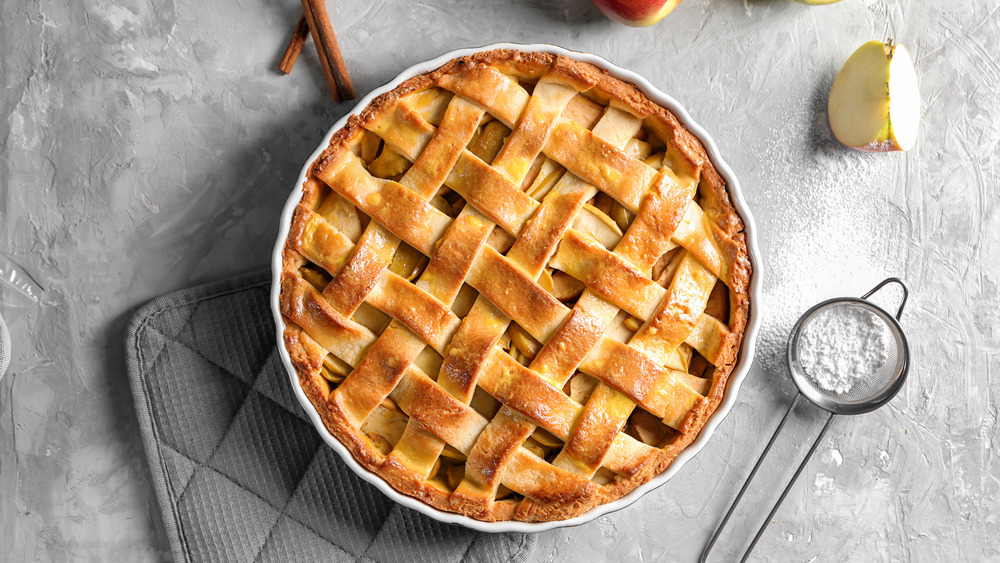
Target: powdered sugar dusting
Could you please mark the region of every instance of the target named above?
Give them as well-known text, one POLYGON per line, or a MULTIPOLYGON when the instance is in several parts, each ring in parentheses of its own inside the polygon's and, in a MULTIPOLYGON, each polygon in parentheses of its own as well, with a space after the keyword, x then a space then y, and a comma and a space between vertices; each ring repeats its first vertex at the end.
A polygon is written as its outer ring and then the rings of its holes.
POLYGON ((804 373, 820 388, 840 394, 847 393, 857 383, 870 379, 887 363, 889 348, 889 331, 884 321, 871 312, 856 306, 834 306, 822 310, 814 315, 804 327, 799 338, 799 360, 804 373))
POLYGON ((828 298, 860 295, 885 277, 903 271, 905 253, 894 234, 907 222, 905 210, 893 201, 899 194, 895 163, 882 154, 866 153, 846 148, 834 139, 827 123, 826 104, 830 83, 819 83, 810 96, 789 96, 783 101, 790 119, 813 123, 806 131, 775 125, 762 130, 762 142, 755 145, 762 153, 759 166, 748 170, 746 175, 766 178, 766 189, 751 189, 751 203, 761 231, 769 234, 760 241, 767 282, 764 289, 763 304, 766 313, 759 337, 760 366, 767 372, 778 373, 787 371, 785 352, 789 334, 797 318, 813 305, 828 298))

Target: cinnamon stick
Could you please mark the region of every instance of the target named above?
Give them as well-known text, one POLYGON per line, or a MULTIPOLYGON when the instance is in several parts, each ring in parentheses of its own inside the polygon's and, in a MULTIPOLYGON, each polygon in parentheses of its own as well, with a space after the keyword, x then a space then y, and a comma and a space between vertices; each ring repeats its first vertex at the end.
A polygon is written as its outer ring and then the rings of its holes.
POLYGON ((279 65, 279 70, 286 74, 290 73, 309 35, 309 29, 307 21, 304 14, 300 19, 279 65))
POLYGON ((356 97, 354 90, 325 6, 325 0, 301 0, 306 17, 321 59, 325 59, 330 71, 330 77, 334 81, 339 97, 346 99, 352 99, 356 97), (326 56, 322 56, 324 51, 326 56))
POLYGON ((317 24, 314 13, 312 8, 313 0, 301 0, 305 17, 308 27, 311 32, 313 39, 330 94, 334 102, 339 102, 341 99, 336 81, 328 59, 320 33, 317 29, 317 24))

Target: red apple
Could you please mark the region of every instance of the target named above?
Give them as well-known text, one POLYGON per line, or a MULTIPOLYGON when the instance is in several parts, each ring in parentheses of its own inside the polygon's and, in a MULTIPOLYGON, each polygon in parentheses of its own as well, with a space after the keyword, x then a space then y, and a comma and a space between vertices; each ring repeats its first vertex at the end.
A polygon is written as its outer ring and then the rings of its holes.
POLYGON ((623 24, 635 27, 643 27, 653 25, 669 14, 682 0, 591 0, 591 2, 609 18, 623 24))

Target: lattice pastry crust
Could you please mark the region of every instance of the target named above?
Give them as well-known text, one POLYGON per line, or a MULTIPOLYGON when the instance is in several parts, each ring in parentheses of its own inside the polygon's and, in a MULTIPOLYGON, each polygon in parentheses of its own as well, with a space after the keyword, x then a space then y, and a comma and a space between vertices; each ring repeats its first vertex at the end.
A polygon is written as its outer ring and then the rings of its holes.
POLYGON ((738 355, 747 318, 750 268, 742 223, 731 204, 724 184, 698 141, 671 114, 630 85, 593 66, 553 54, 498 50, 456 59, 381 96, 339 130, 311 168, 284 249, 280 304, 286 325, 284 340, 304 390, 328 428, 362 464, 399 490, 437 508, 484 520, 546 521, 571 518, 624 495, 661 472, 694 439, 723 396, 726 380, 738 355))

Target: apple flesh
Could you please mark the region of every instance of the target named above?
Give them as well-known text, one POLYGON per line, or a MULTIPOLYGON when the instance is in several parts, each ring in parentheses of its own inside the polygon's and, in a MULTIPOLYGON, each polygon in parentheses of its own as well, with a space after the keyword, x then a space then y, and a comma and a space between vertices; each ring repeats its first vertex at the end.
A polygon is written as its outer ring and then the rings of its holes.
POLYGON ((809 5, 825 5, 835 3, 841 0, 793 0, 799 3, 809 5))
POLYGON ((617 22, 634 27, 643 27, 652 25, 658 22, 671 12, 682 0, 590 0, 594 5, 609 18, 617 22))
POLYGON ((875 152, 906 151, 913 147, 916 142, 920 112, 920 95, 913 63, 905 46, 890 42, 871 41, 858 48, 846 62, 834 81, 828 101, 828 113, 831 127, 836 138, 845 145, 859 150, 875 152))

